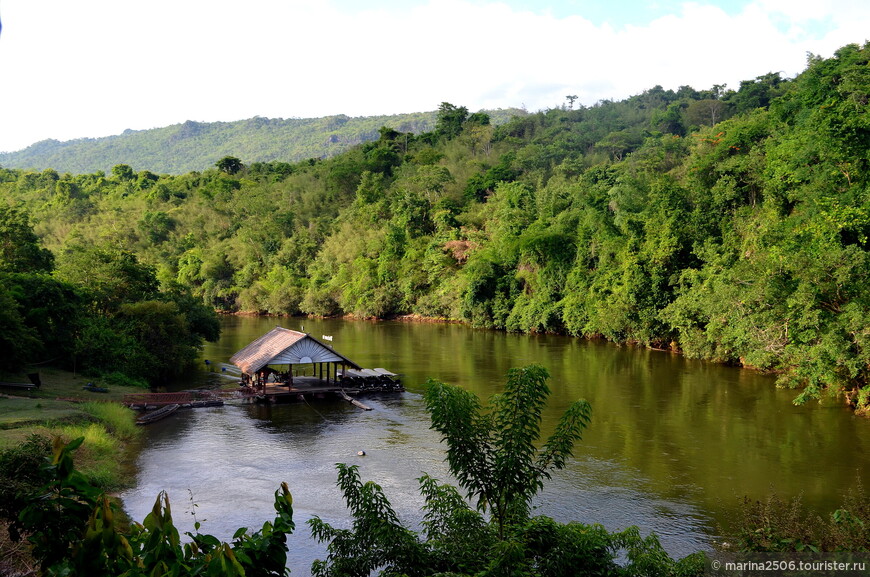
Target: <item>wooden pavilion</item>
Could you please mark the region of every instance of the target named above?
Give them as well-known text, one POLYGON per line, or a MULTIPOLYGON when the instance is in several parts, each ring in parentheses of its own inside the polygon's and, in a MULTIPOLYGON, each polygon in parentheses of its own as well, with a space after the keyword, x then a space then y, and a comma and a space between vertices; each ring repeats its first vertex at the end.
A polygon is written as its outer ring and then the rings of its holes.
POLYGON ((236 353, 230 358, 230 362, 241 370, 243 383, 256 387, 264 387, 268 381, 287 384, 289 389, 293 388, 293 368, 300 365, 312 365, 312 376, 328 387, 331 383, 334 388, 339 386, 339 377, 349 369, 362 369, 359 365, 307 333, 276 327, 236 353), (282 372, 272 367, 286 366, 288 371, 282 372))

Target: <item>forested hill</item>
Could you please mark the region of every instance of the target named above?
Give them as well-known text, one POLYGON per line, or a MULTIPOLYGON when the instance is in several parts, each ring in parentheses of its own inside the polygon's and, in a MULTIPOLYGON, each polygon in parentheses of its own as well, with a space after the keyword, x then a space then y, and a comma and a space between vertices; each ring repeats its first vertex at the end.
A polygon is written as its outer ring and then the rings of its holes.
MULTIPOLYGON (((165 174, 180 174, 212 168, 217 160, 228 155, 238 156, 249 162, 265 162, 272 161, 295 162, 311 158, 328 158, 344 152, 352 147, 378 138, 380 128, 385 126, 404 133, 419 134, 434 129, 437 113, 433 111, 384 116, 354 117, 339 115, 320 118, 292 119, 273 119, 258 117, 232 122, 187 122, 166 127, 146 130, 126 130, 122 134, 98 138, 86 138, 67 141, 43 140, 17 152, 0 153, 0 166, 10 168, 42 169, 51 168, 60 172, 85 173, 101 170, 107 172, 115 165, 128 164, 136 169, 165 174)), ((516 109, 487 111, 494 124, 501 124, 523 111, 516 109)))
MULTIPOLYGON (((253 162, 237 150, 208 170, 171 177, 118 164, 108 173, 65 174, 49 169, 38 171, 0 169, 0 199, 29 217, 42 244, 56 255, 56 276, 88 283, 101 280, 90 272, 95 249, 103 261, 129 253, 155 269, 162 286, 187 290, 209 306, 230 311, 381 317, 406 314, 457 319, 476 325, 514 331, 552 332, 667 348, 696 357, 778 372, 781 384, 800 388, 799 402, 830 394, 870 413, 870 46, 849 45, 829 59, 811 58, 805 71, 792 80, 771 73, 728 88, 666 90, 658 86, 623 101, 574 108, 573 102, 494 126, 488 115, 443 102, 431 131, 417 135, 381 127, 378 138, 323 161, 253 162)), ((28 235, 14 231, 0 238, 0 250, 12 248, 28 235)), ((19 258, 13 268, 28 270, 19 258)))

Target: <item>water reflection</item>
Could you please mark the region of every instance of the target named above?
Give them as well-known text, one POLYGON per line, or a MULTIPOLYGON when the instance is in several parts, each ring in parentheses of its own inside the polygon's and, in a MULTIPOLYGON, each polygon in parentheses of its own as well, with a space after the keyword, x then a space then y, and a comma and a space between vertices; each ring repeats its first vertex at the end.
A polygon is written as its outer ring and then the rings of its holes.
MULTIPOLYGON (((670 553, 679 557, 706 546, 743 494, 761 498, 773 487, 785 498, 801 494, 805 502, 828 513, 838 504, 841 492, 870 470, 870 424, 837 405, 792 406, 793 391, 776 390, 771 378, 753 372, 692 361, 667 353, 547 335, 521 336, 449 325, 228 317, 221 342, 208 348, 205 354, 215 365, 276 325, 334 336, 334 347, 364 367, 384 367, 403 374, 408 393, 365 400, 375 410, 366 412, 342 402, 318 401, 310 404, 230 406, 189 411, 148 427, 147 443, 139 458, 137 485, 122 496, 133 518, 143 519, 160 490, 168 489, 177 521, 186 530, 192 530, 194 512, 205 530, 227 540, 238 526, 258 527, 273 516, 272 496, 282 480, 291 485, 298 529, 291 542, 293 575, 307 575, 311 561, 325 552, 310 540, 304 521, 315 514, 341 527, 349 522, 336 482, 335 463, 359 464, 363 478, 381 483, 402 518, 415 525, 421 514, 416 479, 423 471, 443 480, 449 479, 438 434, 430 430, 421 395, 427 377, 459 384, 485 398, 501 389, 507 369, 535 362, 550 370, 553 394, 545 416, 544 429, 549 432, 566 406, 581 396, 593 403, 593 420, 567 469, 556 474, 536 503, 539 512, 564 521, 600 522, 613 531, 635 523, 646 533, 655 530, 670 553)), ((203 372, 183 387, 221 377, 203 372)))

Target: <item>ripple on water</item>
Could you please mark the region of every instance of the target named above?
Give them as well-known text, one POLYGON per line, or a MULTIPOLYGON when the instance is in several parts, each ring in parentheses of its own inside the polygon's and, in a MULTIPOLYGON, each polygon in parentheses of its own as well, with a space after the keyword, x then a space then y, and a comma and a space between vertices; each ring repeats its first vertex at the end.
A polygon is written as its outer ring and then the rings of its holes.
MULTIPOLYGON (((373 480, 381 485, 400 517, 413 527, 419 525, 421 501, 416 480, 424 472, 444 481, 451 481, 438 433, 429 429, 429 421, 418 394, 400 398, 369 402, 376 410, 363 412, 342 403, 323 403, 315 409, 304 404, 278 405, 267 408, 235 405, 189 411, 148 427, 148 442, 139 457, 137 484, 121 496, 129 514, 139 521, 150 511, 159 490, 167 490, 173 505, 174 518, 181 531, 193 531, 194 515, 202 524, 201 531, 228 541, 239 526, 257 529, 274 515, 273 494, 285 480, 293 493, 297 532, 290 538, 292 574, 307 575, 312 560, 325 556, 325 548, 311 540, 305 522, 315 515, 341 528, 351 522, 336 483, 336 463, 358 464, 363 481, 373 480)), ((626 483, 624 468, 614 462, 586 459, 555 475, 536 501, 537 512, 562 521, 601 522, 610 530, 620 530, 636 523, 644 535, 654 530, 671 554, 680 556, 706 547, 705 519, 688 503, 657 498, 632 488, 638 480, 626 483)))
MULTIPOLYGON (((351 322, 338 319, 282 319, 229 316, 222 318, 223 334, 219 342, 207 344, 204 358, 219 362, 278 325, 334 336, 334 345, 345 355, 366 366, 384 366, 402 374, 407 393, 366 400, 376 409, 366 413, 346 403, 323 400, 306 405, 240 406, 182 412, 148 427, 136 484, 123 498, 133 518, 141 519, 150 511, 158 490, 169 489, 178 522, 192 528, 188 489, 193 493, 198 518, 208 518, 202 529, 227 540, 238 526, 258 527, 273 515, 272 494, 286 480, 293 492, 298 532, 290 538, 293 576, 306 576, 312 559, 323 556, 324 547, 312 542, 303 522, 315 514, 340 527, 350 522, 336 486, 335 462, 359 464, 363 479, 381 483, 400 516, 413 526, 420 519, 420 502, 416 479, 423 471, 449 482, 439 435, 430 429, 421 397, 424 382, 431 377, 460 386, 484 398, 501 391, 508 369, 535 362, 549 370, 552 393, 542 419, 544 431, 552 431, 562 412, 574 399, 585 398, 593 405, 593 419, 565 470, 557 472, 536 501, 538 512, 562 521, 600 522, 612 531, 636 524, 644 535, 655 530, 669 554, 680 556, 706 547, 718 524, 733 516, 742 497, 763 498, 773 487, 783 499, 801 495, 803 502, 824 516, 838 507, 845 491, 870 473, 870 423, 833 404, 792 406, 794 392, 775 389, 772 376, 695 361, 666 352, 549 335, 523 335, 473 329, 456 325, 351 322)), ((216 376, 203 370, 203 382, 216 376)), ((188 380, 177 388, 195 386, 188 380)))

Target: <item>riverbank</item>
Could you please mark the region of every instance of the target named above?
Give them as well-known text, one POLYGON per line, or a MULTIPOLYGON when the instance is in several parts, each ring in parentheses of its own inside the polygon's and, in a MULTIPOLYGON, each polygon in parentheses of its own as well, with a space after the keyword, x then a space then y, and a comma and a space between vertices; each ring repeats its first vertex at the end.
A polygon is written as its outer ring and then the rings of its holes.
MULTIPOLYGON (((679 355, 720 366, 735 367, 762 375, 779 377, 783 374, 781 370, 766 369, 746 362, 743 357, 734 362, 723 362, 716 359, 687 355, 677 341, 663 342, 658 347, 655 343, 646 344, 633 340, 618 342, 608 339, 601 335, 577 336, 564 331, 510 331, 503 329, 487 328, 491 330, 508 333, 513 332, 529 335, 551 335, 575 339, 606 342, 617 347, 628 346, 679 355)), ((474 329, 474 325, 464 320, 445 317, 433 317, 416 314, 405 314, 389 315, 382 318, 376 317, 363 317, 350 313, 332 316, 308 315, 291 315, 269 314, 253 311, 222 312, 227 316, 294 319, 339 319, 351 321, 381 322, 388 321, 416 324, 440 324, 461 325, 474 329)), ((870 406, 862 399, 870 394, 863 387, 850 390, 840 388, 836 392, 817 398, 819 402, 827 401, 844 405, 858 417, 870 419, 870 406)), ((797 391, 802 390, 804 386, 792 386, 776 386, 797 391)), ((799 404, 799 395, 793 400, 793 404, 799 404)))
MULTIPOLYGON (((127 466, 132 447, 141 435, 141 429, 136 426, 134 412, 121 404, 124 394, 143 391, 138 387, 118 386, 70 372, 51 368, 40 368, 40 387, 31 389, 0 388, 0 453, 19 450, 36 436, 49 440, 58 437, 66 443, 83 436, 86 440, 74 454, 76 469, 86 474, 91 481, 107 492, 116 492, 130 486, 134 481, 127 466), (90 382, 95 386, 85 389, 90 382)), ((14 542, 9 539, 5 521, 0 521, 0 573, 37 570, 25 541, 14 542)), ((3 382, 30 382, 25 375, 4 375, 3 382)))
MULTIPOLYGON (((135 426, 135 413, 120 404, 125 394, 142 392, 141 388, 115 385, 60 369, 44 368, 39 370, 41 386, 29 390, 0 388, 0 451, 18 446, 34 435, 50 438, 58 436, 67 442, 83 435, 86 440, 76 455, 76 466, 110 492, 125 487, 128 482, 123 467, 129 446, 141 433, 135 426), (94 385, 91 391, 85 388, 90 382, 94 385)), ((28 382, 27 376, 4 376, 5 381, 28 382)))

